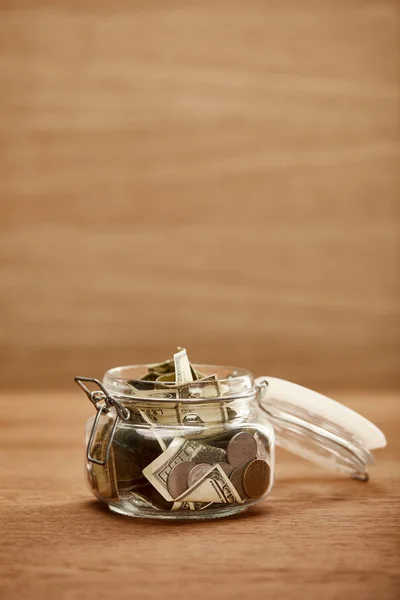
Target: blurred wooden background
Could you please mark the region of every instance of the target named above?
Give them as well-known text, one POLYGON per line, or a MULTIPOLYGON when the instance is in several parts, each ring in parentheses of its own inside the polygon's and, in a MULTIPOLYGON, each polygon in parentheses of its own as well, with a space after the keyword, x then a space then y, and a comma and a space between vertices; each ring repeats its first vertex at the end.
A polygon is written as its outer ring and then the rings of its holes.
POLYGON ((69 387, 75 374, 100 376, 108 366, 165 359, 178 344, 187 346, 193 361, 232 363, 325 389, 336 387, 394 387, 399 384, 400 287, 399 280, 399 93, 400 89, 399 14, 397 1, 322 0, 245 2, 104 0, 92 1, 0 0, 0 192, 1 196, 0 279, 0 387, 69 387))

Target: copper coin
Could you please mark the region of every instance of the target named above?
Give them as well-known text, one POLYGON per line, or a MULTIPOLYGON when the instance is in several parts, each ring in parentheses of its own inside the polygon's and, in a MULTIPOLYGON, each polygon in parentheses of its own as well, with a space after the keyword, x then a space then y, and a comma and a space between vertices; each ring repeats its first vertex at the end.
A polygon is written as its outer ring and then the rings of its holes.
POLYGON ((233 485, 238 493, 241 499, 244 500, 248 497, 244 489, 243 483, 243 479, 244 473, 248 465, 243 465, 235 469, 234 469, 230 476, 230 480, 233 485))
POLYGON ((228 463, 226 462, 219 462, 218 464, 227 476, 229 477, 234 470, 234 467, 228 463))
POLYGON ((257 454, 257 443, 254 437, 250 433, 242 432, 233 436, 229 442, 227 448, 227 457, 230 464, 235 468, 248 463, 256 458, 257 454))
POLYGON ((188 489, 188 475, 191 470, 195 465, 195 463, 189 461, 185 461, 175 465, 170 472, 168 478, 167 483, 167 487, 170 494, 172 498, 176 498, 181 495, 184 491, 188 489))
POLYGON ((212 468, 213 467, 209 464, 205 463, 201 463, 192 467, 192 468, 189 473, 188 478, 188 484, 189 488, 212 468))
POLYGON ((267 491, 270 481, 270 468, 267 462, 261 459, 256 459, 246 466, 243 477, 243 484, 246 494, 253 499, 258 499, 267 491))

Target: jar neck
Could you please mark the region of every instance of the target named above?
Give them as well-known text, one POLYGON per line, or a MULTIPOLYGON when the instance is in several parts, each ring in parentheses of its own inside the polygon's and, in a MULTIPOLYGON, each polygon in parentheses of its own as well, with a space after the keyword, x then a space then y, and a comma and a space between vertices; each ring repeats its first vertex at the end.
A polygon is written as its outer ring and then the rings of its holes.
POLYGON ((123 420, 127 423, 158 425, 188 425, 199 426, 226 423, 234 420, 247 418, 251 411, 256 392, 254 378, 248 370, 226 366, 193 364, 196 370, 205 376, 201 379, 177 383, 173 382, 149 381, 146 377, 148 365, 138 365, 119 367, 107 371, 103 379, 102 385, 113 398, 117 399, 129 413, 129 418, 123 420))
POLYGON ((110 394, 122 395, 125 399, 133 398, 182 401, 187 399, 192 401, 199 400, 204 401, 224 399, 230 400, 251 395, 255 389, 255 384, 253 376, 248 370, 232 367, 213 365, 194 364, 193 367, 204 375, 204 379, 184 382, 178 384, 158 381, 150 381, 145 378, 148 369, 148 365, 137 365, 113 368, 105 373, 102 384, 110 394))
POLYGON ((174 401, 151 400, 138 398, 130 399, 123 398, 122 403, 128 410, 131 416, 124 422, 127 424, 167 426, 211 426, 249 419, 257 405, 255 393, 243 397, 230 399, 218 399, 218 401, 203 400, 195 401, 180 400, 174 401))

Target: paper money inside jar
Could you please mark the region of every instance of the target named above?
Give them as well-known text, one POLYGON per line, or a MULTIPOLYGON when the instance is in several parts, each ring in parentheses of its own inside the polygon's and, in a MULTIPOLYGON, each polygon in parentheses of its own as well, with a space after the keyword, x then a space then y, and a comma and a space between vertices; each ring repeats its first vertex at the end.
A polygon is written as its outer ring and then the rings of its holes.
POLYGON ((93 494, 113 511, 130 516, 167 519, 198 519, 228 516, 244 510, 265 499, 273 489, 275 466, 275 443, 311 461, 363 481, 368 481, 368 466, 373 463, 372 450, 386 445, 385 436, 374 424, 345 406, 317 393, 295 384, 271 377, 255 377, 245 369, 214 365, 191 364, 185 349, 178 349, 171 359, 154 364, 118 367, 108 370, 102 381, 87 376, 74 379, 95 407, 95 414, 86 425, 86 463, 87 481, 93 494))

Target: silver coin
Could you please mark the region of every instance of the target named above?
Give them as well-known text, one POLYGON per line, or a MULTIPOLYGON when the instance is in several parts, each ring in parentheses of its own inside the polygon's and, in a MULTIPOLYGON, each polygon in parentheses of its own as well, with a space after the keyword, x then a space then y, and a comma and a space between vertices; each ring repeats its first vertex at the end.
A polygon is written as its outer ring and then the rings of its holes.
POLYGON ((234 469, 230 476, 230 480, 233 485, 238 493, 242 500, 245 500, 247 497, 243 484, 243 479, 244 473, 247 467, 247 464, 241 466, 234 469))
POLYGON ((218 464, 227 476, 229 477, 234 470, 234 467, 228 463, 226 462, 219 462, 218 464))
POLYGON ((196 464, 188 460, 183 462, 179 463, 173 467, 169 474, 167 482, 167 487, 170 494, 174 499, 181 495, 184 491, 188 489, 188 477, 191 470, 196 464))
POLYGON ((235 468, 248 463, 256 458, 257 454, 257 443, 253 435, 246 432, 242 432, 233 436, 229 442, 227 448, 227 457, 230 464, 235 468))
POLYGON ((194 466, 193 467, 190 471, 188 477, 188 486, 189 488, 212 468, 210 464, 205 463, 201 463, 194 466))

